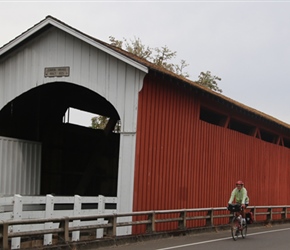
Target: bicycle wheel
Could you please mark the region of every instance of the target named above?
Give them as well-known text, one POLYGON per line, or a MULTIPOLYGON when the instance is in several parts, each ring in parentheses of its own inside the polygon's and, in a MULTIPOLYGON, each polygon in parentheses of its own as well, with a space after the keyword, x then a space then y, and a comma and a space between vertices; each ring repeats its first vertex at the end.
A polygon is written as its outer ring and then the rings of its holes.
POLYGON ((241 232, 242 238, 245 238, 247 234, 247 225, 246 223, 243 227, 242 231, 241 232))
POLYGON ((234 217, 231 222, 231 233, 233 240, 237 241, 236 240, 238 239, 239 231, 239 222, 236 217, 234 217))

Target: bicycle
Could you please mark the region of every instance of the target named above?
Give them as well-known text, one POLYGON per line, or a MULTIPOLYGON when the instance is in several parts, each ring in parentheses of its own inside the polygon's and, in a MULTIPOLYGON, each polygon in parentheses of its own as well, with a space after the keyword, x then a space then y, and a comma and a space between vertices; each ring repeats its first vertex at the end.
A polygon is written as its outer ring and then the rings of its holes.
POLYGON ((243 223, 242 221, 242 217, 240 213, 242 210, 242 208, 240 204, 229 204, 227 208, 229 211, 233 212, 233 217, 230 223, 232 239, 236 241, 241 233, 242 238, 245 238, 247 234, 247 224, 245 218, 243 219, 243 223))

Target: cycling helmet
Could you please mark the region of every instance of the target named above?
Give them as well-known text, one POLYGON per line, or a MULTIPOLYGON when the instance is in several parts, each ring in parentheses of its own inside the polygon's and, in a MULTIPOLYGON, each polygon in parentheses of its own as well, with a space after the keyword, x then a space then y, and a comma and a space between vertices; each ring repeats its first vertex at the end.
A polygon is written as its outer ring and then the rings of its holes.
POLYGON ((239 181, 236 182, 236 185, 244 185, 244 183, 243 182, 239 180, 239 181))

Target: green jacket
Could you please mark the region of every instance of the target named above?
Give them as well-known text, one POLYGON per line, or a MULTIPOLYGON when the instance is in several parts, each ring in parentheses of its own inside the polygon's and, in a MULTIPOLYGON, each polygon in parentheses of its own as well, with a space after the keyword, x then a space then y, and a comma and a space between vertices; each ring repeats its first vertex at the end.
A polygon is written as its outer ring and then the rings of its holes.
POLYGON ((228 203, 232 203, 235 200, 236 203, 243 204, 248 204, 249 202, 249 197, 248 197, 246 188, 242 187, 239 191, 238 188, 236 188, 232 191, 231 196, 228 203))

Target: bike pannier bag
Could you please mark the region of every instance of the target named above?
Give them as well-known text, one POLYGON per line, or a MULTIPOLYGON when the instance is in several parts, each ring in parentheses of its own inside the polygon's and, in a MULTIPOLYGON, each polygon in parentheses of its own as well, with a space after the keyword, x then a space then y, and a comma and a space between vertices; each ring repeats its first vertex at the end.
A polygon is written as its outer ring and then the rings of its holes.
POLYGON ((248 224, 252 224, 254 220, 253 213, 252 212, 248 212, 247 214, 246 212, 246 223, 248 224))

